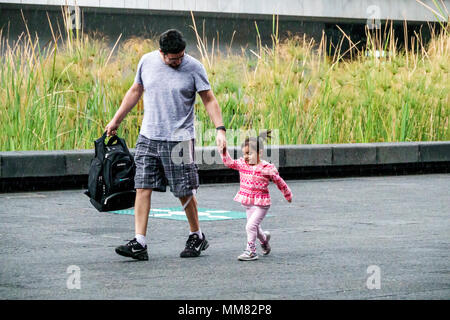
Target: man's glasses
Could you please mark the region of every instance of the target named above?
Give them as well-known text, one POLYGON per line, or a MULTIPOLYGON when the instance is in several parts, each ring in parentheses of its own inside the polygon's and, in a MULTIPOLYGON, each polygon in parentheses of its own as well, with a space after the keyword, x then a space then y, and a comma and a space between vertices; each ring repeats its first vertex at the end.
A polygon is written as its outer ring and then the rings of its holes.
POLYGON ((183 55, 179 57, 171 58, 169 58, 167 54, 165 55, 169 61, 170 62, 174 62, 182 60, 184 58, 185 54, 183 52, 183 55))

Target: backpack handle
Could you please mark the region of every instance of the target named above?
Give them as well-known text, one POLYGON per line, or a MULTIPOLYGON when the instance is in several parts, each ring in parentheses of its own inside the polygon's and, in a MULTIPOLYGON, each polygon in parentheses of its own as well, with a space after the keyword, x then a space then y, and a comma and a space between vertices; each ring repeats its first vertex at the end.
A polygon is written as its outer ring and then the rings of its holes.
MULTIPOLYGON (((114 136, 110 138, 111 139, 107 142, 106 146, 110 146, 114 144, 117 140, 118 145, 119 143, 127 153, 130 153, 126 144, 125 140, 122 138, 120 138, 116 135, 114 135, 114 136)), ((105 132, 104 136, 106 134, 105 132)))
POLYGON ((102 136, 95 141, 95 157, 104 158, 104 157, 106 153, 106 146, 110 146, 117 141, 123 148, 127 153, 130 153, 126 144, 125 140, 122 138, 120 138, 116 135, 110 138, 110 139, 106 144, 105 141, 107 137, 107 132, 105 131, 102 136))

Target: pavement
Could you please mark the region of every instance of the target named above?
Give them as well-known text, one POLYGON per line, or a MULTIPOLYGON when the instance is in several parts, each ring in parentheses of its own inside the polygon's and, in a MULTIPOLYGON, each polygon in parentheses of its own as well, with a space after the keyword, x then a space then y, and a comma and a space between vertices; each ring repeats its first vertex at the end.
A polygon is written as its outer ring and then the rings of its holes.
MULTIPOLYGON (((297 299, 450 299, 450 174, 419 175, 299 180, 286 180, 295 195, 292 204, 286 201, 274 184, 270 186, 273 204, 261 227, 272 232, 272 252, 256 261, 244 262, 236 260, 246 244, 245 219, 201 222, 201 227, 211 245, 199 258, 187 259, 178 258, 188 236, 188 222, 153 218, 149 218, 149 261, 138 261, 119 256, 113 251, 115 247, 134 237, 134 216, 96 211, 81 190, 55 191, 0 194, 0 299, 129 299, 180 300, 189 299, 252 300, 261 299, 286 300, 297 299)), ((238 183, 202 184, 197 195, 199 207, 204 208, 243 211, 242 207, 232 200, 239 187, 238 183)), ((178 200, 168 193, 153 193, 152 208, 179 206, 178 200)))

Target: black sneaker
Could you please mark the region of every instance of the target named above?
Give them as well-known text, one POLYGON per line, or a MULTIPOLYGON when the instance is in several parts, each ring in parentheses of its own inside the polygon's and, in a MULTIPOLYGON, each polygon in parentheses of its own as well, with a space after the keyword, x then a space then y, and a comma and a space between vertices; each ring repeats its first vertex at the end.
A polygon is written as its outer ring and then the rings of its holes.
POLYGON ((189 236, 188 240, 186 242, 186 246, 184 250, 180 253, 180 257, 184 258, 189 257, 198 257, 200 254, 202 250, 206 250, 209 246, 208 242, 205 236, 202 232, 203 237, 202 241, 197 234, 193 234, 189 236))
POLYGON ((122 245, 116 248, 115 251, 118 254, 122 256, 129 257, 139 260, 148 260, 147 247, 147 246, 143 247, 134 237, 134 239, 129 241, 126 245, 122 245))

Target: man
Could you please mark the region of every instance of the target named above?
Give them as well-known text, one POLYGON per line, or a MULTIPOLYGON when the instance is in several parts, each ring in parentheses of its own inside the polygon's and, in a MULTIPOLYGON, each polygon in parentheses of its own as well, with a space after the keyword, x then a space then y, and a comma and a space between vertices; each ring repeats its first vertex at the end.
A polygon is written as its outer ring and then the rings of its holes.
POLYGON ((136 192, 135 209, 135 238, 126 244, 116 248, 116 254, 140 260, 148 260, 146 237, 148 218, 151 205, 151 196, 153 191, 165 192, 167 184, 175 196, 179 198, 184 208, 190 227, 190 232, 185 248, 181 253, 180 257, 198 257, 209 245, 199 226, 197 204, 195 193, 199 185, 198 168, 194 161, 195 132, 194 127, 194 106, 196 94, 198 92, 209 115, 217 130, 216 142, 219 148, 226 147, 226 140, 220 107, 211 89, 205 69, 199 61, 185 53, 186 42, 179 31, 172 29, 161 34, 159 42, 160 49, 146 54, 140 59, 134 83, 125 95, 120 107, 111 121, 106 127, 107 135, 115 135, 121 122, 144 94, 144 115, 135 153, 136 170, 135 183, 136 192), (177 157, 182 157, 181 164, 177 157))

